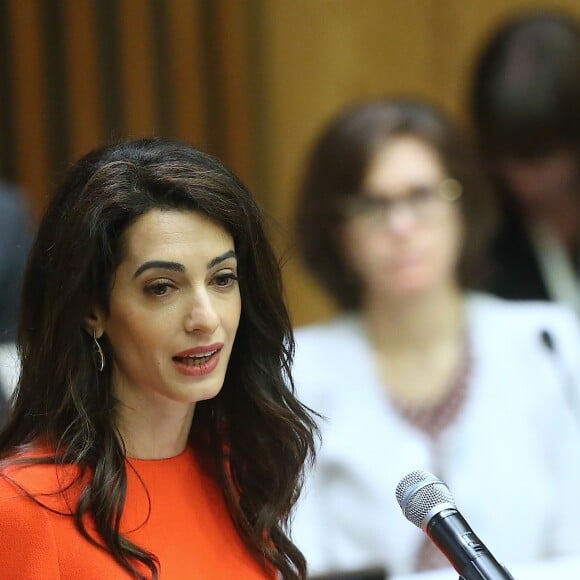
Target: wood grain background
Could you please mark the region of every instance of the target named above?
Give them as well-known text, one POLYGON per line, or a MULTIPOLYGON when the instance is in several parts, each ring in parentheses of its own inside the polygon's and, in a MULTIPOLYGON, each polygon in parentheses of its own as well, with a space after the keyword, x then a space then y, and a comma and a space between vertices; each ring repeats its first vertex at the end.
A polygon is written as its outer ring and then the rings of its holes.
POLYGON ((431 99, 464 121, 466 90, 473 58, 488 34, 503 17, 517 10, 541 6, 563 10, 580 18, 580 1, 564 0, 543 3, 513 0, 0 0, 0 176, 20 184, 34 214, 38 217, 67 164, 99 143, 124 136, 159 135, 184 139, 220 157, 246 181, 271 216, 271 231, 284 266, 289 304, 296 324, 322 319, 332 313, 332 305, 301 268, 293 252, 290 231, 296 184, 302 161, 315 134, 333 113, 350 101, 394 93, 413 94, 431 99))

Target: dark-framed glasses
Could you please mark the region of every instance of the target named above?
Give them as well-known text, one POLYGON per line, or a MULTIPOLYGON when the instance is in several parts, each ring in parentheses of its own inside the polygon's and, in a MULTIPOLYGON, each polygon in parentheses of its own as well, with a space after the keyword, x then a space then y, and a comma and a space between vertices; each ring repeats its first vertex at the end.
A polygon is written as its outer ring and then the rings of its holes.
POLYGON ((362 219, 372 224, 378 224, 383 222, 397 210, 403 208, 411 213, 417 219, 423 221, 435 220, 442 215, 450 204, 456 202, 461 198, 463 191, 462 185, 456 179, 447 178, 435 185, 420 185, 410 188, 405 193, 394 195, 379 195, 368 192, 363 192, 354 196, 343 198, 343 212, 346 217, 362 219))

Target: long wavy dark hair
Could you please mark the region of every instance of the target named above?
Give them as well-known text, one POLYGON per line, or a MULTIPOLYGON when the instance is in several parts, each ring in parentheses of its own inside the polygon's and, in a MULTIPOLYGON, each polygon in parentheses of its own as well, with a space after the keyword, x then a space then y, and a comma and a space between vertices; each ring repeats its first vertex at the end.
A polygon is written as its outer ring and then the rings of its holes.
POLYGON ((159 139, 141 139, 121 142, 92 151, 72 166, 45 213, 31 251, 24 284, 21 321, 18 344, 22 362, 21 378, 13 397, 11 418, 0 434, 0 452, 4 465, 14 461, 39 462, 78 466, 83 489, 74 516, 78 530, 89 541, 95 543, 86 530, 83 516, 90 515, 106 548, 121 566, 138 578, 145 578, 137 567, 148 567, 154 580, 159 577, 157 557, 132 543, 118 531, 126 496, 127 484, 124 449, 116 427, 117 402, 113 394, 110 367, 100 374, 96 369, 92 339, 85 329, 87 317, 95 305, 107 312, 112 277, 123 257, 123 235, 128 226, 152 209, 198 211, 222 225, 233 238, 239 265, 239 281, 242 304, 241 317, 223 388, 216 398, 197 403, 189 440, 221 488, 232 518, 243 540, 258 560, 279 570, 285 579, 305 578, 305 559, 287 535, 288 517, 301 489, 304 468, 313 458, 317 431, 310 413, 295 397, 290 369, 295 345, 283 295, 279 265, 264 232, 260 210, 244 185, 216 159, 184 143, 159 139), (50 457, 31 459, 30 452, 40 441, 53 451, 50 457))

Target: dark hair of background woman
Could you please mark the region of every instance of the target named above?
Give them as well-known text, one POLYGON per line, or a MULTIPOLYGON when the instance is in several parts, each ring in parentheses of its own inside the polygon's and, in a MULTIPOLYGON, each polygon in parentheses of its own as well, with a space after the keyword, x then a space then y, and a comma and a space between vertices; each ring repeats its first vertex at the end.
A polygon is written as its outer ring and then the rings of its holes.
POLYGON ((376 153, 391 140, 403 136, 414 137, 432 147, 439 157, 447 176, 460 182, 463 188, 460 205, 465 222, 465 233, 459 269, 459 281, 464 287, 477 288, 483 285, 486 273, 484 248, 494 223, 495 214, 491 195, 472 150, 445 115, 434 107, 417 100, 402 98, 394 98, 359 103, 349 107, 331 120, 317 140, 308 158, 299 193, 296 217, 297 247, 308 269, 343 309, 357 309, 361 302, 361 289, 359 281, 349 267, 343 251, 341 237, 346 218, 343 209, 343 201, 345 197, 359 194, 371 161, 376 153))
POLYGON ((242 313, 223 389, 216 398, 197 403, 189 441, 218 481, 238 531, 257 558, 274 566, 286 578, 304 578, 305 560, 286 534, 289 514, 301 487, 303 465, 313 457, 315 426, 308 412, 294 397, 290 369, 294 346, 289 317, 283 300, 279 266, 264 233, 260 211, 243 184, 217 160, 183 143, 154 139, 123 142, 91 152, 72 167, 45 214, 31 253, 24 286, 19 344, 23 371, 14 397, 12 418, 0 434, 0 456, 25 454, 33 442, 45 441, 56 454, 43 462, 79 465, 82 474, 91 474, 74 515, 77 527, 86 539, 94 543, 84 526, 83 515, 90 514, 104 543, 119 564, 141 579, 133 564, 140 560, 158 577, 156 556, 127 541, 119 532, 119 522, 126 495, 125 454, 115 426, 116 403, 111 386, 111 364, 102 374, 96 371, 92 339, 85 330, 85 318, 95 304, 106 312, 113 275, 123 257, 124 231, 142 215, 153 209, 199 211, 224 227, 233 237, 238 262, 242 313))
POLYGON ((571 149, 580 152, 580 25, 574 17, 558 12, 534 10, 516 15, 505 22, 487 40, 475 64, 470 97, 471 116, 483 151, 490 156, 506 154, 525 159, 532 159, 560 148, 571 149))

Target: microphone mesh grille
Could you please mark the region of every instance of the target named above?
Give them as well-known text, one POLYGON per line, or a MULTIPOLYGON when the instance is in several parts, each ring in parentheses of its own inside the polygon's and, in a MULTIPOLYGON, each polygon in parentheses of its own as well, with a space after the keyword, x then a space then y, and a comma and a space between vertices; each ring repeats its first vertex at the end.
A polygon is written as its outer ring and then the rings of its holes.
POLYGON ((397 500, 406 518, 416 526, 421 527, 427 516, 434 508, 440 504, 450 504, 455 506, 454 500, 447 486, 439 479, 432 474, 421 470, 416 470, 405 476, 398 484, 396 490, 396 494, 397 500))

